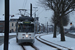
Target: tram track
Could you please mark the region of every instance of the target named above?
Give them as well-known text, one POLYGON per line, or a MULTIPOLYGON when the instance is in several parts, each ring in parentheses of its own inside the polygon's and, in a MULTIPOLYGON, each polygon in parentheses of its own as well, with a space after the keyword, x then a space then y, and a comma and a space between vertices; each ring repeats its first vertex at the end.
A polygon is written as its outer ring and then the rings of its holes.
POLYGON ((37 47, 32 44, 30 46, 36 50, 39 50, 37 47))
POLYGON ((22 49, 25 50, 26 50, 24 46, 22 45, 21 44, 22 49))
MULTIPOLYGON (((63 48, 68 50, 72 50, 72 49, 59 45, 52 42, 46 40, 40 37, 44 35, 38 35, 40 36, 36 36, 35 38, 42 43, 43 43, 49 46, 57 49, 58 50, 62 50, 63 48), (38 38, 37 39, 37 37, 38 37, 38 38), (58 47, 57 48, 57 46, 58 46, 58 47)), ((45 35, 47 35, 46 33, 45 35)))
POLYGON ((37 47, 32 44, 24 45, 21 44, 20 46, 21 46, 23 50, 29 50, 27 48, 31 47, 31 49, 35 50, 39 50, 37 47))

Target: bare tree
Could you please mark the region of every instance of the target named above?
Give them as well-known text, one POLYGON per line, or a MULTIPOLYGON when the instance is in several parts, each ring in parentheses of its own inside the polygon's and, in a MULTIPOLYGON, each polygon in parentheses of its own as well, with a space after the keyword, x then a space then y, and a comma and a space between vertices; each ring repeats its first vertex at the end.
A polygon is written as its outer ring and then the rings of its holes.
POLYGON ((75 0, 40 0, 42 1, 39 0, 42 5, 43 3, 44 7, 45 7, 53 10, 54 12, 54 16, 55 14, 54 18, 55 22, 54 25, 56 26, 57 21, 58 22, 60 26, 59 25, 60 29, 61 37, 61 41, 65 41, 64 31, 63 27, 62 18, 66 15, 75 10, 75 0))
MULTIPOLYGON (((63 16, 62 19, 63 26, 67 26, 69 22, 69 15, 65 15, 67 16, 63 16)), ((51 19, 51 22, 54 23, 54 15, 51 19)), ((58 24, 57 22, 57 26, 60 26, 58 24)))

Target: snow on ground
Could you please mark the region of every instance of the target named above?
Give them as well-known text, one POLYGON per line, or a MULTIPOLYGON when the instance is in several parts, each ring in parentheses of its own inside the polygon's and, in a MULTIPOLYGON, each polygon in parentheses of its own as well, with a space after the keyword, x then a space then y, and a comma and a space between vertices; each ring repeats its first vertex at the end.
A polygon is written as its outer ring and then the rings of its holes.
POLYGON ((36 50, 30 46, 25 46, 26 50, 36 50))
POLYGON ((53 34, 48 35, 42 36, 42 38, 47 40, 56 44, 60 44, 59 45, 67 47, 72 49, 75 50, 75 39, 73 38, 67 37, 65 36, 66 41, 62 42, 60 40, 60 34, 56 37, 58 38, 53 38, 53 36, 52 38, 53 34))
MULTIPOLYGON (((65 36, 66 40, 65 42, 62 42, 60 41, 60 35, 57 36, 57 38, 52 38, 53 34, 44 35, 44 36, 41 37, 47 40, 56 44, 59 44, 59 45, 65 46, 65 47, 72 48, 73 50, 75 50, 75 39, 74 38, 70 38, 65 36)), ((20 46, 16 43, 16 38, 13 38, 9 40, 9 50, 22 50, 21 46, 20 46)), ((35 43, 34 44, 37 48, 39 48, 40 50, 56 50, 56 49, 54 49, 54 48, 50 47, 40 42, 35 39, 35 43)), ((0 46, 0 50, 3 50, 3 44, 0 46)), ((31 47, 26 47, 26 48, 29 48, 27 50, 33 50, 31 47)), ((41 34, 38 34, 36 36, 41 35, 41 34)), ((43 34, 43 33, 42 33, 43 34)))
POLYGON ((75 36, 75 33, 71 33, 74 34, 75 36))
MULTIPOLYGON (((9 35, 16 35, 16 33, 9 33, 9 35)), ((0 36, 4 36, 4 33, 0 33, 0 36)))
POLYGON ((4 47, 0 46, 0 50, 2 50, 2 48, 4 47))
POLYGON ((71 34, 75 35, 75 32, 68 32, 71 34))
MULTIPOLYGON (((17 38, 13 38, 9 40, 9 50, 22 50, 21 46, 18 45, 15 40, 17 38)), ((3 50, 4 45, 2 44, 1 48, 2 46, 2 50, 3 50)))
MULTIPOLYGON (((16 38, 13 38, 9 40, 9 50, 22 50, 21 46, 19 46, 16 42, 16 38)), ((34 45, 41 50, 50 50, 48 49, 53 50, 57 50, 55 49, 44 44, 43 44, 35 39, 35 41, 34 45)), ((34 49, 28 46, 24 47, 28 49, 27 50, 32 50, 34 49), (28 47, 29 47, 30 48, 28 48, 28 47)), ((3 50, 3 44, 1 47, 1 50, 3 50)))

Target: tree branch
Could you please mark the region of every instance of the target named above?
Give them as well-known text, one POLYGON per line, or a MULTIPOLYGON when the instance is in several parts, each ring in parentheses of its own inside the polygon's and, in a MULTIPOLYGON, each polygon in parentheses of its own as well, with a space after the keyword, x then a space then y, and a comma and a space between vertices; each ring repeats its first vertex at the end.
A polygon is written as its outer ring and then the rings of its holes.
POLYGON ((70 10, 72 11, 67 12, 65 15, 69 14, 70 12, 75 11, 75 10, 70 10))
POLYGON ((68 4, 70 5, 67 5, 67 7, 64 12, 64 13, 69 10, 72 6, 73 1, 70 1, 68 4))

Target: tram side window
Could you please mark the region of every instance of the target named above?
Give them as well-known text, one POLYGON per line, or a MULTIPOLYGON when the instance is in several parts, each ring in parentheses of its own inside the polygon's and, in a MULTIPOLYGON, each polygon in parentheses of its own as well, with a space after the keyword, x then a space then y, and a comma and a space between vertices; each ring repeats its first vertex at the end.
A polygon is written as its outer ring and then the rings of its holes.
POLYGON ((18 25, 18 32, 22 32, 22 25, 18 25))

